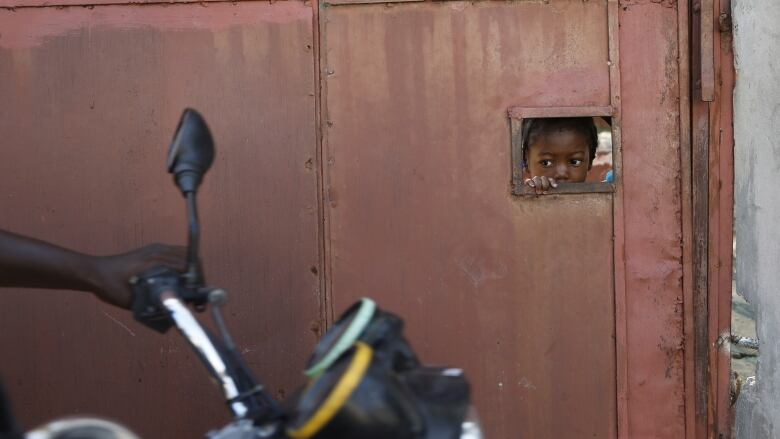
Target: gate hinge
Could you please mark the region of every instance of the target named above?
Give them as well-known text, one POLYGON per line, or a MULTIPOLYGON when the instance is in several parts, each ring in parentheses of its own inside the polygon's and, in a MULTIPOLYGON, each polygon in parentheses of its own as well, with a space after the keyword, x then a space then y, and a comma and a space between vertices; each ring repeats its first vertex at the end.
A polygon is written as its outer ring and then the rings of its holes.
POLYGON ((719 14, 718 22, 719 24, 719 29, 721 33, 731 33, 733 24, 732 23, 732 18, 730 14, 726 12, 719 14))

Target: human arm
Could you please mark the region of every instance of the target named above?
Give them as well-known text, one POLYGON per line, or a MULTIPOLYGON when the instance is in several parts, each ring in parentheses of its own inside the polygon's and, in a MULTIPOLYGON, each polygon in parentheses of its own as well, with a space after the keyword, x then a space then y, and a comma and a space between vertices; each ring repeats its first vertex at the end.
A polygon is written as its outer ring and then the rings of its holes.
POLYGON ((77 252, 35 239, 22 236, 0 230, 0 287, 11 287, 57 289, 65 289, 91 292, 104 301, 123 308, 129 308, 131 303, 131 289, 128 281, 131 277, 157 265, 163 265, 178 269, 184 269, 186 252, 183 247, 154 244, 121 254, 108 256, 93 256, 77 252))

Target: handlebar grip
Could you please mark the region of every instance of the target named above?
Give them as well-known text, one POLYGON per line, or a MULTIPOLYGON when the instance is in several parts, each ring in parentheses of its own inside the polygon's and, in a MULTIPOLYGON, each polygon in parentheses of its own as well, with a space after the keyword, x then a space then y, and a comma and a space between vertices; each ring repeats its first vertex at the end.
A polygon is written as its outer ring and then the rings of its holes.
POLYGON ((167 332, 174 324, 169 311, 162 305, 161 296, 165 291, 175 296, 180 288, 180 274, 174 270, 161 266, 157 266, 146 271, 131 281, 131 285, 133 294, 131 308, 135 319, 154 330, 161 333, 167 332))

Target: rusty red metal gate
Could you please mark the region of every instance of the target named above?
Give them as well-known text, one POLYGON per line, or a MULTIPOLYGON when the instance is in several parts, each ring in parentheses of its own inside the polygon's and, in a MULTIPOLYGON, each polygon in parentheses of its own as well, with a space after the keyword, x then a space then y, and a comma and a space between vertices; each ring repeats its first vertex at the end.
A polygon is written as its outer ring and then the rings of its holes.
MULTIPOLYGON (((686 2, 630 0, 565 0, 500 2, 331 0, 320 4, 305 2, 224 1, 128 4, 122 0, 80 1, 0 0, 0 227, 96 253, 108 253, 155 240, 183 239, 183 204, 161 165, 163 152, 182 106, 199 108, 213 127, 219 156, 203 190, 204 253, 210 281, 232 290, 231 320, 250 365, 280 398, 304 381, 298 372, 322 329, 355 298, 369 295, 406 318, 410 339, 426 362, 463 366, 473 384, 475 400, 490 438, 629 437, 702 437, 694 395, 706 394, 708 383, 696 374, 694 303, 700 295, 694 243, 697 184, 690 167, 699 156, 691 144, 688 47, 691 10, 686 2), (516 195, 512 182, 510 118, 530 114, 560 115, 570 113, 611 116, 616 159, 616 183, 538 198, 516 195)), ((181 342, 144 331, 125 314, 77 294, 15 292, 1 294, 0 366, 21 417, 28 426, 68 413, 95 413, 120 419, 147 437, 194 437, 226 421, 226 410, 181 342)), ((731 194, 727 192, 715 207, 724 218, 731 194)), ((710 275, 724 286, 729 274, 719 268, 710 275)), ((722 233, 709 234, 722 251, 727 240, 722 233)), ((722 402, 722 379, 715 392, 722 402)))

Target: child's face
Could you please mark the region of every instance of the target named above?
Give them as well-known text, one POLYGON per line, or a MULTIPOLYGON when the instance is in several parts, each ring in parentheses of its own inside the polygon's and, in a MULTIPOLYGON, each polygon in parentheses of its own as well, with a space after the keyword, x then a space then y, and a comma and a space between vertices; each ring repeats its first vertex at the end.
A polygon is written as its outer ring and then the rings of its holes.
POLYGON ((527 166, 530 177, 539 176, 545 176, 549 178, 554 178, 556 182, 567 182, 576 183, 585 181, 589 167, 589 147, 585 135, 572 129, 562 129, 540 135, 533 143, 527 146, 527 166))

